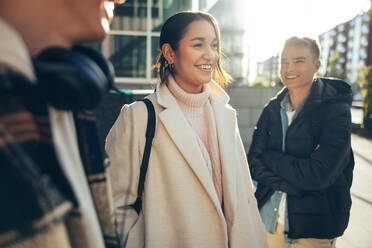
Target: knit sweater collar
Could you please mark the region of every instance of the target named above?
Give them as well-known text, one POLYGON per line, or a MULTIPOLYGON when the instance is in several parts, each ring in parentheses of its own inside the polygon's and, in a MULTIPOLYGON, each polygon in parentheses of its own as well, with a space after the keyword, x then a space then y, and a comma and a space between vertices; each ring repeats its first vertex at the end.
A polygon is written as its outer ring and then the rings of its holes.
POLYGON ((176 98, 177 102, 187 108, 203 108, 206 103, 208 102, 210 95, 210 91, 209 84, 205 84, 203 87, 203 91, 200 93, 194 94, 185 92, 176 82, 174 78, 170 75, 168 82, 168 87, 173 96, 176 98))

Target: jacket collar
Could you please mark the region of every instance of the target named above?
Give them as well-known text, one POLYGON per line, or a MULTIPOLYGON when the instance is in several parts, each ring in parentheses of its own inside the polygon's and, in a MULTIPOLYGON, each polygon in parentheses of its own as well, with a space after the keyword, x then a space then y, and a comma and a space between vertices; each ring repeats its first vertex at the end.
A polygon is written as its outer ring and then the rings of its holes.
MULTIPOLYGON (((312 100, 321 98, 323 90, 324 90, 324 82, 319 78, 314 80, 308 96, 309 100, 312 99, 312 100)), ((271 99, 274 100, 278 100, 279 102, 283 100, 283 99, 288 93, 288 89, 285 87, 283 87, 276 95, 276 96, 271 99)))
MULTIPOLYGON (((315 79, 312 84, 309 95, 305 98, 307 99, 303 101, 304 103, 303 109, 306 111, 300 111, 302 112, 306 112, 309 108, 311 109, 316 106, 322 102, 322 96, 324 89, 324 84, 322 80, 320 79, 315 79)), ((287 88, 283 87, 277 94, 276 96, 271 99, 271 101, 273 101, 277 103, 277 107, 279 108, 281 104, 281 103, 289 93, 287 88)))
POLYGON ((303 111, 301 111, 299 115, 305 114, 311 111, 324 101, 323 97, 324 89, 324 82, 320 79, 315 79, 312 85, 312 87, 308 96, 305 104, 303 107, 303 111))
POLYGON ((21 37, 14 28, 13 28, 7 23, 2 19, 0 17, 0 34, 3 36, 0 40, 0 64, 3 64, 9 67, 16 72, 20 73, 24 76, 31 81, 35 81, 35 76, 30 56, 28 52, 25 44, 21 37))
MULTIPOLYGON (((310 92, 302 109, 297 116, 296 119, 305 115, 309 113, 320 105, 326 102, 345 102, 349 104, 351 103, 352 97, 351 87, 344 81, 339 79, 331 78, 316 78, 313 82, 310 92)), ((274 103, 272 107, 280 109, 280 103, 285 97, 288 93, 288 90, 285 86, 271 101, 274 103)))

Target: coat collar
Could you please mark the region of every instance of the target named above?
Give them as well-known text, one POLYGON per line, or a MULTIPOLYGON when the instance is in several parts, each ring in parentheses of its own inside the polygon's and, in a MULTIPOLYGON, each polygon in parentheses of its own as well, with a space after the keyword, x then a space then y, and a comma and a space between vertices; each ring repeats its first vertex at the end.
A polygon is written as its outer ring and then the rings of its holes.
POLYGON ((4 64, 8 66, 13 70, 24 75, 27 79, 31 81, 35 81, 35 76, 32 65, 31 59, 23 40, 19 34, 8 24, 4 20, 0 18, 0 34, 3 36, 0 40, 0 64, 4 64))
MULTIPOLYGON (((218 212, 223 216, 218 198, 204 160, 200 151, 199 146, 195 137, 195 133, 183 113, 177 102, 165 84, 158 84, 156 90, 155 94, 157 101, 164 109, 159 112, 159 119, 162 123, 176 146, 187 162, 213 202, 218 212)), ((217 133, 219 142, 223 179, 223 185, 235 185, 235 179, 232 177, 233 171, 226 169, 226 165, 237 163, 230 159, 236 145, 233 143, 230 130, 234 128, 236 124, 229 120, 234 120, 235 116, 235 112, 227 103, 230 99, 223 89, 214 82, 210 82, 211 98, 211 104, 215 114, 217 133), (228 184, 226 180, 231 180, 228 184)), ((226 195, 225 191, 230 189, 224 189, 224 196, 226 195)), ((230 190, 235 192, 235 188, 230 190)))

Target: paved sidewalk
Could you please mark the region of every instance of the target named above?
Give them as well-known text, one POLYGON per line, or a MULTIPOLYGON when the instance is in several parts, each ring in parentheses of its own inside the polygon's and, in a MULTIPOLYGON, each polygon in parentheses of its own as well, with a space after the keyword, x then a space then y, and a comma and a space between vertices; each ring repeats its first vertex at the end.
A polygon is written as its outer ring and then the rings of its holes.
POLYGON ((357 124, 362 124, 363 120, 363 109, 359 108, 356 108, 352 107, 351 109, 352 119, 352 123, 357 124))
POLYGON ((352 147, 354 151, 355 161, 354 175, 353 184, 351 190, 353 204, 352 205, 349 225, 343 236, 338 239, 336 245, 337 248, 372 248, 372 141, 356 135, 352 135, 352 147))

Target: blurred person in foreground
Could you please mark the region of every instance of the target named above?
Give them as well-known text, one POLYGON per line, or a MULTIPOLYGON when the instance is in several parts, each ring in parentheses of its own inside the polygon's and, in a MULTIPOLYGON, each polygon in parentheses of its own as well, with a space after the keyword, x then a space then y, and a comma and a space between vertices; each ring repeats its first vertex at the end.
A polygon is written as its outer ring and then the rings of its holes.
POLYGON ((268 232, 269 247, 310 247, 317 248, 335 247, 336 238, 342 235, 348 224, 351 204, 350 188, 352 183, 354 160, 350 144, 351 124, 351 118, 350 107, 352 94, 350 86, 342 80, 325 78, 313 78, 320 66, 319 55, 319 47, 316 41, 309 38, 290 37, 285 43, 281 56, 281 65, 280 74, 285 87, 266 105, 259 119, 253 135, 253 139, 248 154, 248 159, 252 177, 258 183, 255 195, 257 199, 262 219, 268 232))
POLYGON ((147 116, 145 104, 141 102, 125 105, 107 137, 106 150, 112 163, 109 170, 118 220, 118 232, 125 247, 143 247, 160 248, 169 247, 186 248, 207 247, 220 248, 267 247, 266 233, 260 218, 253 192, 253 187, 245 154, 237 125, 236 112, 229 104, 229 97, 221 86, 225 86, 229 81, 229 77, 221 67, 221 46, 219 29, 215 20, 211 15, 203 12, 180 12, 170 17, 164 24, 161 31, 159 46, 161 53, 157 64, 160 74, 160 79, 155 93, 147 97, 155 107, 156 129, 144 185, 143 206, 141 211, 136 211, 132 204, 136 202, 142 155, 144 150, 147 116))
POLYGON ((112 221, 109 216, 110 201, 110 191, 105 181, 103 157, 99 147, 94 118, 87 110, 97 106, 102 94, 111 86, 113 74, 111 65, 98 53, 87 48, 74 46, 82 42, 101 41, 107 36, 116 0, 30 0, 26 1, 0 0, 0 165, 0 192, 2 199, 0 206, 0 247, 41 247, 45 248, 90 247, 99 248, 116 244, 116 239, 112 221))

